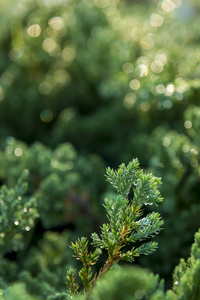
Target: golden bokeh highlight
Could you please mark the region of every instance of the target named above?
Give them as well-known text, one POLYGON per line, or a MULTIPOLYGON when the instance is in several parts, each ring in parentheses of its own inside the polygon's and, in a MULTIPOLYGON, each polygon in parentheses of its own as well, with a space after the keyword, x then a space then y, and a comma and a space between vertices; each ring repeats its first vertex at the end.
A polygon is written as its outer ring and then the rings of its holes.
POLYGON ((133 79, 130 83, 129 85, 131 89, 136 90, 138 90, 139 89, 141 85, 139 80, 135 79, 133 79))
POLYGON ((190 120, 186 120, 184 123, 184 127, 187 129, 190 129, 192 126, 192 122, 190 120))
POLYGON ((56 49, 57 45, 56 41, 52 38, 48 38, 44 40, 42 44, 42 47, 44 51, 50 53, 54 51, 56 49))

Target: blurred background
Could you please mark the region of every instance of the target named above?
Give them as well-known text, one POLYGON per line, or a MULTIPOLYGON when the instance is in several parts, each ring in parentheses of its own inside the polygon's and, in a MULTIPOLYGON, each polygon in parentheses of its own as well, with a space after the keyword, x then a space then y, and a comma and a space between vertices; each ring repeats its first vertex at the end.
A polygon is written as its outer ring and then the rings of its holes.
MULTIPOLYGON (((157 209, 162 215, 165 222, 164 229, 158 238, 159 248, 154 255, 136 261, 141 265, 150 269, 165 279, 167 289, 171 286, 171 273, 181 257, 188 258, 194 234, 200 226, 199 214, 200 210, 200 167, 199 163, 200 141, 200 4, 198 0, 162 0, 125 1, 115 0, 5 0, 1 0, 0 20, 0 184, 12 189, 24 168, 30 171, 27 197, 33 194, 37 202, 37 221, 30 223, 27 231, 27 226, 9 234, 13 242, 1 252, 2 264, 0 274, 0 289, 19 278, 33 294, 48 295, 64 288, 66 266, 71 263, 71 257, 66 240, 83 235, 90 235, 105 219, 105 213, 102 205, 104 196, 114 193, 105 181, 104 174, 107 166, 116 168, 122 162, 127 163, 133 158, 138 157, 142 168, 162 178, 161 193, 165 200, 157 209)), ((21 216, 26 221, 26 210, 22 207, 21 216)), ((17 222, 14 213, 8 220, 17 222)))

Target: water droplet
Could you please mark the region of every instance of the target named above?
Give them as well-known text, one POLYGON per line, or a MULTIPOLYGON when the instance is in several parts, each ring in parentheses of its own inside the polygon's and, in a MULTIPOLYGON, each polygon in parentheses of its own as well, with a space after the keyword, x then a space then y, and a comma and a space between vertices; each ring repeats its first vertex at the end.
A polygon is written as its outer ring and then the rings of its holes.
POLYGON ((151 202, 146 202, 148 203, 144 203, 144 205, 153 205, 153 203, 151 202))

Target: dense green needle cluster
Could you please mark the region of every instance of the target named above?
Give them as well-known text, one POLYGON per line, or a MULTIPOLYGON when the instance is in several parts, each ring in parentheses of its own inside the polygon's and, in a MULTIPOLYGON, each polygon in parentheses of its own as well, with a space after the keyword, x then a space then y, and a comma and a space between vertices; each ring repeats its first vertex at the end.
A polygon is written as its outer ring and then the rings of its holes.
MULTIPOLYGON (((108 223, 102 225, 100 234, 92 233, 91 237, 92 241, 91 244, 96 248, 92 254, 88 249, 88 239, 83 237, 70 245, 75 253, 75 257, 82 262, 82 267, 79 274, 86 292, 92 288, 95 282, 96 278, 102 277, 107 270, 114 264, 122 260, 129 262, 133 262, 136 257, 142 254, 147 255, 151 254, 157 249, 157 242, 141 242, 151 237, 155 236, 160 232, 163 222, 159 213, 151 212, 145 216, 144 206, 158 203, 162 201, 158 187, 161 182, 160 179, 150 174, 144 174, 139 167, 139 163, 137 159, 133 159, 128 165, 121 164, 116 172, 108 167, 106 174, 107 180, 117 189, 117 194, 113 199, 106 198, 104 206, 107 213, 108 223), (91 268, 97 262, 99 257, 104 249, 107 251, 108 256, 106 261, 98 273, 93 276, 91 268)), ((75 280, 75 270, 69 269, 67 276, 68 293, 79 294, 79 288, 75 280)))
POLYGON ((26 182, 29 172, 26 168, 22 173, 17 182, 16 186, 13 188, 9 188, 5 185, 1 187, 0 202, 0 255, 4 255, 8 251, 12 249, 16 252, 21 248, 22 248, 24 236, 24 233, 29 231, 33 228, 35 224, 35 220, 38 216, 36 199, 32 196, 26 196, 25 193, 27 190, 27 182, 26 182))

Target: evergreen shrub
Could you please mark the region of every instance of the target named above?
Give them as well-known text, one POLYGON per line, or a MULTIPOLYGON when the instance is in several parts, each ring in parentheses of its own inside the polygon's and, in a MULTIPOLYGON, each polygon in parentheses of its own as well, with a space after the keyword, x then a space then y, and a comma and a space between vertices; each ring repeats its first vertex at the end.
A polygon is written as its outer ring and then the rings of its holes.
MULTIPOLYGON (((0 180, 1 191, 0 198, 0 278, 1 298, 14 299, 21 297, 41 299, 63 299, 67 297, 63 277, 70 265, 79 270, 79 262, 72 262, 68 243, 84 236, 89 237, 93 231, 100 235, 99 225, 106 222, 102 205, 104 198, 115 199, 116 194, 103 178, 104 170, 108 165, 115 169, 122 161, 126 166, 133 157, 138 157, 145 174, 152 173, 163 181, 160 191, 165 200, 157 208, 164 221, 164 231, 154 239, 159 245, 157 251, 150 256, 142 256, 135 259, 142 268, 141 274, 149 274, 146 267, 166 281, 165 289, 170 289, 173 283, 172 291, 166 294, 161 284, 155 287, 155 293, 141 296, 151 299, 195 299, 198 295, 193 278, 193 273, 198 274, 198 261, 192 249, 191 260, 186 268, 181 261, 184 271, 172 284, 171 273, 181 258, 187 261, 195 232, 200 228, 199 211, 199 177, 200 173, 199 154, 200 101, 199 57, 199 1, 170 0, 166 1, 72 0, 39 0, 8 0, 1 3, 0 18, 0 180), (187 279, 190 284, 183 287, 187 279)), ((106 256, 104 248, 100 260, 94 267, 94 274, 99 271, 106 256)), ((116 274, 137 272, 135 268, 125 270, 116 270, 116 274)), ((153 213, 153 206, 147 206, 145 216, 153 213)), ((97 287, 102 283, 98 278, 97 287)), ((110 287, 112 279, 110 274, 110 287)))

